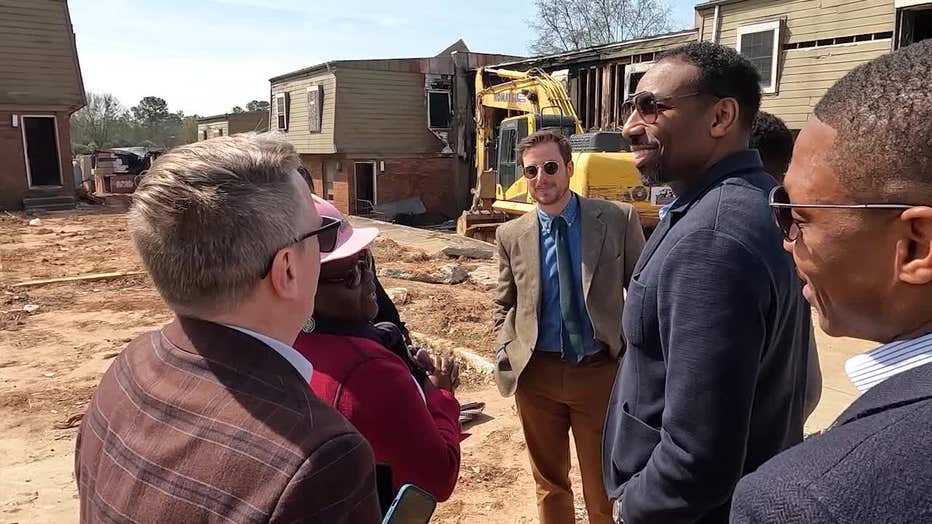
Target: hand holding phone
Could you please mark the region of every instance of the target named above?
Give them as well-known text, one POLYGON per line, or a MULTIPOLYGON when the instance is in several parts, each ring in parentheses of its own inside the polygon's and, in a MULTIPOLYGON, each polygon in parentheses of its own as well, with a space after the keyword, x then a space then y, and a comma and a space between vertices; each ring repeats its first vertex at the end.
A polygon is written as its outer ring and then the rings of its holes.
POLYGON ((406 484, 402 486, 381 524, 428 524, 436 506, 436 500, 430 494, 411 484, 406 484))

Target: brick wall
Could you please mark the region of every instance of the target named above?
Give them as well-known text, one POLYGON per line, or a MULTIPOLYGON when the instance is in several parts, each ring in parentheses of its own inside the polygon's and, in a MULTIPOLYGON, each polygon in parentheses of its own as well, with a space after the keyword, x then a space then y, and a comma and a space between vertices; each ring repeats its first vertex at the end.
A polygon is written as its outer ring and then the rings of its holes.
POLYGON ((346 173, 352 169, 352 161, 347 161, 336 155, 300 154, 303 163, 313 179, 315 193, 322 197, 324 192, 323 175, 325 162, 339 162, 341 169, 337 171, 333 181, 333 196, 332 203, 343 213, 348 215, 351 211, 350 203, 352 197, 346 173))
MULTIPOLYGON (((466 180, 456 181, 456 158, 452 156, 439 157, 435 156, 395 158, 384 159, 385 170, 377 173, 377 201, 381 204, 416 196, 420 198, 429 212, 443 214, 449 217, 456 217, 460 210, 460 205, 457 201, 457 184, 466 185, 466 180)), ((354 184, 355 162, 375 161, 377 169, 380 159, 372 157, 347 158, 342 155, 301 154, 301 160, 313 179, 316 194, 323 195, 323 175, 326 163, 331 162, 338 163, 340 169, 336 170, 332 185, 333 189, 332 204, 345 214, 356 213, 354 184)))
POLYGON ((385 203, 415 196, 420 198, 429 212, 443 214, 449 217, 455 217, 458 213, 456 198, 456 157, 421 157, 385 159, 385 171, 377 174, 378 203, 385 203))
MULTIPOLYGON (((29 192, 25 158, 23 150, 22 121, 20 120, 20 127, 12 128, 12 114, 52 114, 47 112, 25 110, 16 112, 0 111, 0 209, 22 209, 22 200, 29 192)), ((74 191, 73 169, 71 163, 72 153, 70 141, 70 124, 68 112, 55 113, 58 127, 62 181, 63 187, 62 194, 72 195, 74 191)))

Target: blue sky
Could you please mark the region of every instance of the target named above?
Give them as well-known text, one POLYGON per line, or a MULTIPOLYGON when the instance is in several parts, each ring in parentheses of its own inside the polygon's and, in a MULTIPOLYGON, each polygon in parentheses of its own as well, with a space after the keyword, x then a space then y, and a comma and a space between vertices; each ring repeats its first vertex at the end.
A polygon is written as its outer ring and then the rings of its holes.
MULTIPOLYGON (((532 35, 526 21, 533 15, 533 0, 432 0, 342 0, 326 2, 317 0, 73 0, 69 3, 86 90, 114 93, 128 108, 144 96, 153 95, 166 99, 171 110, 200 115, 220 114, 254 99, 268 100, 270 77, 321 62, 340 59, 432 56, 462 37, 473 51, 525 55, 532 35)), ((676 29, 693 26, 692 7, 697 0, 669 0, 676 29)))

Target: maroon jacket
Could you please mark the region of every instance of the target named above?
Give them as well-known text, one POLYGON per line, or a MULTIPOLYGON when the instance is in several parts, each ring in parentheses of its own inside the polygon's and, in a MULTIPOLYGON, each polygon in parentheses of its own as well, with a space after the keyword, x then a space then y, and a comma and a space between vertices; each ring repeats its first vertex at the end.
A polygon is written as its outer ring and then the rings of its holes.
POLYGON ((299 373, 277 352, 251 336, 220 325, 192 319, 179 319, 160 331, 145 334, 130 343, 105 374, 85 414, 77 442, 75 473, 80 496, 81 522, 142 521, 177 522, 279 522, 376 523, 380 521, 372 451, 365 441, 341 415, 314 396, 299 373))
POLYGON ((334 335, 300 333, 294 347, 311 361, 315 368, 311 386, 315 394, 341 412, 371 444, 377 463, 390 465, 396 491, 402 484, 410 483, 422 488, 440 501, 448 499, 452 493, 459 474, 460 452, 459 404, 451 392, 434 387, 428 382, 423 394, 408 368, 398 356, 376 342, 365 338, 334 335))

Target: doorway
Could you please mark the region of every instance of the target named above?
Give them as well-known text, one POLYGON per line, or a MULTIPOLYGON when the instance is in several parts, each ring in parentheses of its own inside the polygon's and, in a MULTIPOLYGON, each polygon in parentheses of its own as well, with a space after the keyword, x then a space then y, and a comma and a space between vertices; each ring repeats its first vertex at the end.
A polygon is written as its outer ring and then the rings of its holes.
POLYGON ((58 136, 55 116, 22 116, 22 131, 27 170, 27 176, 30 187, 57 186, 62 186, 62 179, 60 155, 58 144, 58 136))
POLYGON ((376 165, 374 161, 367 161, 365 162, 355 162, 355 188, 356 214, 371 214, 377 204, 377 196, 376 165))

